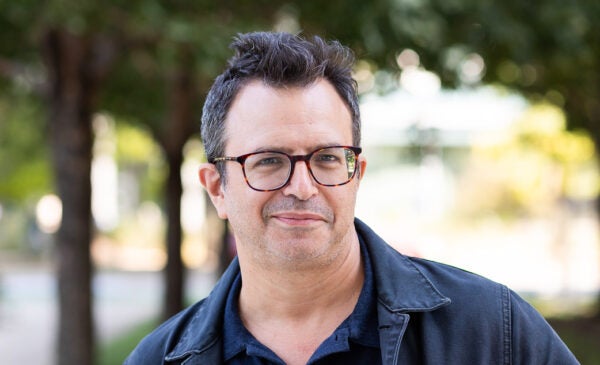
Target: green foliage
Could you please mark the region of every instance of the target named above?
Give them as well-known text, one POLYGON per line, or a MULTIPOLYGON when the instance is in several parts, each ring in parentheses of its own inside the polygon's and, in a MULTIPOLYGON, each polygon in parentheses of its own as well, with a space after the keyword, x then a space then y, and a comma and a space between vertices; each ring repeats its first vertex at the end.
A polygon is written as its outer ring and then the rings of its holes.
POLYGON ((146 163, 160 159, 160 150, 153 140, 151 135, 143 129, 126 124, 118 124, 116 133, 117 141, 117 160, 123 164, 135 164, 146 163))
POLYGON ((509 218, 522 213, 539 214, 550 212, 556 203, 564 199, 575 201, 592 201, 598 194, 600 187, 593 143, 587 134, 565 130, 565 116, 559 108, 546 104, 539 104, 531 107, 506 135, 496 137, 495 141, 476 141, 468 166, 460 184, 461 197, 457 200, 463 202, 460 211, 474 217, 480 216, 487 211, 494 211, 509 218))
POLYGON ((125 359, 141 339, 153 330, 157 324, 155 320, 151 320, 141 324, 117 337, 101 345, 97 363, 100 365, 121 365, 125 359))
POLYGON ((37 100, 20 95, 6 95, 0 98, 0 175, 0 200, 22 202, 32 195, 40 195, 51 190, 51 178, 49 152, 44 143, 46 133, 43 121, 43 110, 37 100))
POLYGON ((36 6, 40 2, 33 0, 18 1, 4 0, 0 0, 0 58, 7 57, 31 60, 35 58, 36 51, 32 41, 36 28, 36 6))
POLYGON ((600 335, 600 320, 596 317, 589 318, 585 317, 578 317, 565 319, 550 319, 550 323, 581 364, 600 364, 600 347, 598 347, 598 339, 600 335))
POLYGON ((116 129, 116 158, 121 170, 128 170, 138 178, 140 183, 140 199, 145 200, 160 201, 167 168, 163 160, 161 149, 153 139, 151 134, 145 129, 134 124, 120 123, 116 129))
MULTIPOLYGON (((464 77, 473 56, 483 57, 484 65, 481 82, 501 84, 518 91, 534 101, 548 101, 566 110, 568 129, 586 129, 597 145, 600 140, 600 65, 600 2, 593 0, 570 1, 548 0, 533 3, 516 0, 498 1, 452 0, 405 1, 395 0, 375 0, 370 2, 359 1, 297 2, 288 12, 298 15, 300 28, 312 33, 319 33, 351 45, 360 58, 379 69, 394 74, 399 72, 396 57, 404 49, 411 49, 417 52, 422 66, 437 73, 447 87, 470 85, 481 81, 464 77)), ((387 83, 390 78, 378 78, 387 83)))

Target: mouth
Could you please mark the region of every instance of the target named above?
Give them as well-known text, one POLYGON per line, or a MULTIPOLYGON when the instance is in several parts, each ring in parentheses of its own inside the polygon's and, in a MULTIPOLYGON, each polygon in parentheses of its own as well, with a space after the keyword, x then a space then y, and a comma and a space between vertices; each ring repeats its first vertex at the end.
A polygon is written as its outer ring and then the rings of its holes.
POLYGON ((277 221, 284 224, 288 226, 293 226, 300 227, 311 226, 320 223, 326 222, 326 218, 321 215, 315 213, 307 212, 279 212, 271 215, 271 217, 277 221))

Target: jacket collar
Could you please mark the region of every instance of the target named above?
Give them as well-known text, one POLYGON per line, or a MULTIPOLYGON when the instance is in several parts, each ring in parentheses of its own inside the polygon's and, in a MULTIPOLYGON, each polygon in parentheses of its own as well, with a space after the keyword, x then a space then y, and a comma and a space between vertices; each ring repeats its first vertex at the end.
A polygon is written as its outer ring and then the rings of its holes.
MULTIPOLYGON (((185 358, 193 354, 202 355, 202 359, 206 357, 213 360, 204 363, 221 363, 215 359, 221 359, 221 346, 215 346, 216 343, 222 339, 223 317, 227 296, 232 285, 240 270, 238 259, 236 257, 229 266, 206 299, 197 304, 196 313, 187 325, 183 329, 183 333, 173 350, 165 357, 166 362, 185 358)), ((196 364, 193 361, 189 364, 196 364)))
POLYGON ((422 271, 417 268, 411 259, 399 253, 386 243, 365 224, 356 218, 355 225, 359 238, 365 245, 371 258, 378 303, 377 307, 380 347, 383 365, 396 365, 398 361, 398 354, 410 317, 408 313, 432 311, 450 303, 450 299, 444 296, 433 284, 422 271))
POLYGON ((442 294, 422 271, 417 268, 411 259, 399 253, 389 245, 363 222, 355 218, 355 225, 358 235, 366 245, 372 260, 376 290, 377 289, 379 302, 392 312, 422 312, 434 310, 450 303, 450 299, 442 294))
MULTIPOLYGON (((391 247, 362 221, 355 219, 355 226, 360 239, 365 244, 371 258, 374 279, 378 300, 378 311, 380 327, 384 321, 397 327, 399 337, 406 326, 407 316, 403 313, 432 311, 450 303, 450 299, 441 294, 433 284, 413 263, 410 259, 396 251, 391 247)), ((186 358, 193 354, 201 355, 189 364, 206 363, 206 359, 212 359, 209 363, 219 363, 214 359, 220 359, 221 346, 215 346, 222 338, 222 330, 223 316, 227 295, 240 269, 237 257, 225 272, 206 299, 197 305, 197 312, 185 327, 179 341, 171 352, 166 356, 165 360, 170 361, 186 358)))

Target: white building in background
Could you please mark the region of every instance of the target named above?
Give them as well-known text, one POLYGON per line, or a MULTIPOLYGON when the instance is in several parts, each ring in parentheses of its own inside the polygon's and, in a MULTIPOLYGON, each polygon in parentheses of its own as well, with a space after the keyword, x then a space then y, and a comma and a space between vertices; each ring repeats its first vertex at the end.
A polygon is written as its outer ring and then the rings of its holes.
POLYGON ((476 90, 410 94, 402 89, 385 96, 371 96, 364 99, 361 104, 363 153, 368 159, 369 169, 359 196, 358 211, 376 221, 391 219, 395 221, 399 213, 424 221, 441 219, 451 206, 454 195, 454 174, 444 157, 444 150, 453 149, 468 151, 475 138, 484 134, 489 136, 500 135, 511 126, 526 108, 524 99, 514 96, 499 96, 495 90, 487 88, 476 90), (411 162, 401 156, 400 151, 410 148, 417 150, 411 162))
POLYGON ((528 106, 519 96, 501 96, 492 87, 478 90, 411 93, 400 90, 385 96, 368 96, 361 103, 363 152, 369 164, 357 200, 356 216, 366 221, 385 239, 406 254, 420 256, 458 266, 506 284, 518 291, 552 295, 567 292, 594 295, 600 285, 598 225, 596 217, 572 217, 561 250, 557 250, 552 222, 530 221, 510 228, 498 221, 487 221, 484 225, 478 223, 460 232, 448 230, 443 220, 452 214, 456 188, 456 172, 447 153, 463 149, 465 156, 475 140, 483 136, 491 143, 504 136, 528 106), (412 149, 417 155, 407 160, 406 151, 412 149))
POLYGON ((517 95, 501 96, 494 88, 482 88, 465 90, 445 91, 429 95, 414 95, 402 89, 384 96, 369 95, 361 101, 361 112, 363 127, 363 145, 367 147, 387 145, 396 146, 406 146, 411 143, 410 133, 414 128, 439 130, 439 144, 446 146, 471 146, 473 136, 483 133, 493 133, 505 130, 520 116, 527 106, 527 102, 517 95))

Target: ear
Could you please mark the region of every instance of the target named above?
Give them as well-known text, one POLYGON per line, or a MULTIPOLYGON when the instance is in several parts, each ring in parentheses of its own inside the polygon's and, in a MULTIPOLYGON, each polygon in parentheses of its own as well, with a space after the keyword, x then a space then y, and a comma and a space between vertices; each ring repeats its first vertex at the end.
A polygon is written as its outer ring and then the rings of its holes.
POLYGON ((358 172, 357 170, 359 180, 363 180, 362 179, 365 173, 367 166, 367 161, 365 157, 361 155, 359 155, 358 160, 359 167, 358 172))
POLYGON ((202 163, 199 168, 198 174, 201 185, 204 187, 217 211, 219 217, 223 219, 227 219, 226 208, 225 210, 224 193, 221 181, 221 177, 215 165, 210 163, 202 163))

